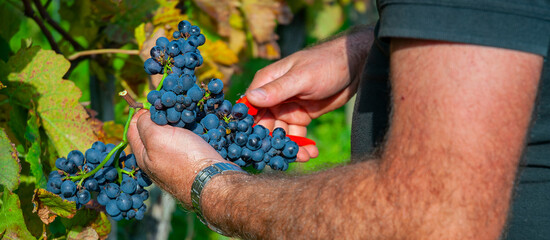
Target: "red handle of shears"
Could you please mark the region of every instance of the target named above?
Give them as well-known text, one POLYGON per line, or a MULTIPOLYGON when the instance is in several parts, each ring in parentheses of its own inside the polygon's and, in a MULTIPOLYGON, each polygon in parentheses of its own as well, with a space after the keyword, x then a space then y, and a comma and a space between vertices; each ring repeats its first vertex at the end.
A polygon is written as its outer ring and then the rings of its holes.
MULTIPOLYGON (((300 146, 311 145, 316 145, 316 142, 310 139, 304 137, 292 135, 285 135, 288 137, 293 141, 297 143, 299 147, 300 146)), ((248 114, 254 116, 258 113, 258 109, 255 107, 251 105, 246 96, 242 97, 235 102, 237 103, 241 103, 245 104, 248 108, 248 114)))

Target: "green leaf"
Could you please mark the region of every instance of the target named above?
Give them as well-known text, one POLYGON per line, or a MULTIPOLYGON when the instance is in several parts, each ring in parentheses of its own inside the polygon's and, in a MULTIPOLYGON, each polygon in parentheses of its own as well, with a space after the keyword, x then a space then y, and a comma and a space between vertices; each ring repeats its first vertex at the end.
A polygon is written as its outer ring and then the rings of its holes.
POLYGON ((4 129, 0 128, 0 184, 6 187, 10 191, 17 189, 20 181, 20 175, 21 167, 19 161, 17 152, 14 145, 10 142, 4 129))
POLYGON ((0 222, 0 234, 3 239, 35 239, 26 227, 26 226, 21 209, 21 205, 18 196, 6 189, 4 189, 2 200, 2 204, 0 207, 0 219, 2 219, 0 222))
POLYGON ((326 3, 318 1, 316 1, 313 7, 307 8, 309 17, 309 20, 312 25, 310 25, 310 35, 315 38, 319 40, 324 39, 334 34, 343 25, 344 21, 344 13, 341 5, 337 4, 326 3))
POLYGON ((41 145, 39 128, 40 124, 40 121, 33 109, 29 113, 29 119, 27 122, 27 127, 25 137, 27 140, 27 144, 30 145, 25 159, 30 165, 31 174, 35 177, 36 188, 46 188, 47 181, 44 175, 40 158, 41 154, 41 145))
POLYGON ((76 149, 83 150, 88 148, 96 139, 91 127, 86 120, 87 114, 84 108, 78 103, 81 93, 79 89, 75 87, 73 82, 61 79, 66 72, 71 64, 63 57, 50 50, 42 50, 38 47, 32 47, 27 49, 22 49, 8 61, 11 72, 8 76, 8 88, 11 89, 11 97, 23 105, 30 109, 33 102, 37 107, 37 111, 41 120, 41 124, 46 131, 47 135, 53 142, 57 151, 61 155, 66 155, 72 150, 76 149))
POLYGON ((76 203, 68 200, 63 200, 60 196, 50 192, 44 189, 36 189, 33 197, 33 201, 34 207, 33 212, 37 213, 40 218, 44 223, 48 224, 54 221, 57 216, 71 218, 75 215, 76 211, 76 203))
POLYGON ((69 231, 67 236, 67 240, 94 240, 99 239, 99 236, 95 230, 91 227, 86 227, 76 226, 70 230, 69 231))
POLYGON ((110 233, 111 227, 110 223, 107 217, 104 212, 95 210, 95 209, 84 208, 79 210, 73 218, 69 219, 61 219, 67 230, 70 228, 68 238, 77 237, 73 239, 81 239, 85 236, 98 236, 103 239, 110 233), (93 234, 89 231, 93 231, 93 234))

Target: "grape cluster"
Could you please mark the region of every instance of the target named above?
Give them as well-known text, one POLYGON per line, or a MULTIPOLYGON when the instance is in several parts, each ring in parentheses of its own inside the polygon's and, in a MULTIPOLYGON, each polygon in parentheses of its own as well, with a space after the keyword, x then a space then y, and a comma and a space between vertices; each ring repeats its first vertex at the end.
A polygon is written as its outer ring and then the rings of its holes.
POLYGON ((178 25, 178 30, 173 33, 174 40, 170 41, 165 37, 161 37, 156 40, 156 45, 150 51, 151 58, 147 59, 144 64, 145 71, 150 75, 164 73, 164 66, 168 66, 170 72, 178 75, 185 74, 192 76, 194 76, 194 69, 203 64, 203 59, 198 47, 205 43, 205 36, 201 32, 199 27, 192 25, 187 21, 181 21, 178 25))
MULTIPOLYGON (((159 38, 156 46, 151 49, 151 58, 159 64, 155 69, 164 69, 164 66, 169 66, 171 70, 161 83, 162 88, 158 90, 151 90, 147 96, 147 100, 150 104, 151 120, 159 125, 169 125, 188 129, 200 136, 214 148, 225 159, 233 162, 242 167, 252 166, 258 170, 263 170, 267 164, 274 170, 286 170, 289 163, 295 162, 298 151, 298 145, 288 137, 282 128, 275 129, 272 133, 266 128, 260 125, 254 125, 253 116, 248 114, 248 107, 242 103, 232 105, 230 101, 224 99, 223 82, 218 78, 211 79, 207 84, 197 84, 194 67, 199 66, 202 60, 186 66, 180 70, 176 62, 177 55, 173 61, 159 61, 156 53, 159 48, 159 40, 166 41, 159 38)), ((204 43, 204 37, 197 26, 190 25, 188 21, 181 21, 178 26, 179 31, 174 32, 174 38, 184 36, 169 43, 166 51, 170 52, 173 46, 172 42, 187 42, 191 41, 190 45, 197 46, 192 42, 204 43)), ((146 61, 145 69, 148 74, 162 73, 160 71, 152 71, 146 61)))
POLYGON ((58 158, 55 163, 57 170, 52 171, 49 175, 49 179, 47 183, 47 190, 55 194, 66 200, 76 202, 77 208, 79 208, 86 204, 92 199, 92 195, 96 198, 98 203, 105 207, 106 212, 116 221, 123 219, 142 219, 147 208, 144 202, 149 197, 149 193, 144 187, 150 186, 152 182, 145 173, 141 171, 137 165, 135 156, 131 154, 126 155, 122 150, 117 159, 113 150, 116 146, 113 144, 105 144, 100 141, 96 141, 84 154, 78 150, 73 150, 65 157, 58 158), (111 157, 107 158, 112 151, 111 157))

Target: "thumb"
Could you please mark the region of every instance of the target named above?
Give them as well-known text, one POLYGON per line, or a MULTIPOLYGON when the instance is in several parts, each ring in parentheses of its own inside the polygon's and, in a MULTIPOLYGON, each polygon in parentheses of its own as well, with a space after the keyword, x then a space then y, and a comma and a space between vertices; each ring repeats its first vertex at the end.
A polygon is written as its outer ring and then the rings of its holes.
POLYGON ((258 88, 252 89, 248 89, 245 94, 247 98, 251 104, 257 107, 271 107, 279 104, 290 98, 291 98, 299 94, 302 90, 299 86, 300 82, 298 78, 291 75, 287 74, 258 88))

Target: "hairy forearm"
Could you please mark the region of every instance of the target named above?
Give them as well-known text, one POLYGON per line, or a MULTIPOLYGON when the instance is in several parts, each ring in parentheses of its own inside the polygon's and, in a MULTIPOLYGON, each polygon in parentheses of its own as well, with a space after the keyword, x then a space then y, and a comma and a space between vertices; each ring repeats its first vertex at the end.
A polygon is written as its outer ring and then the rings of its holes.
POLYGON ((204 198, 202 202, 207 219, 230 235, 237 236, 247 239, 290 239, 298 237, 312 239, 358 238, 370 234, 380 237, 383 232, 391 232, 388 226, 393 221, 383 213, 389 209, 388 205, 379 200, 373 201, 381 194, 377 182, 377 159, 359 164, 345 166, 311 175, 294 177, 282 175, 268 176, 252 176, 238 175, 224 176, 222 180, 214 178, 203 194, 204 198))

